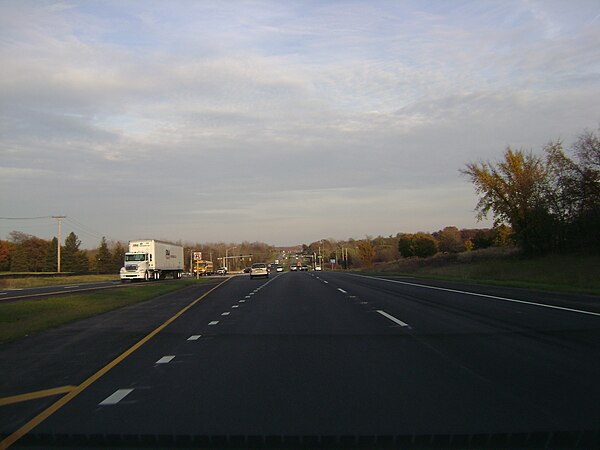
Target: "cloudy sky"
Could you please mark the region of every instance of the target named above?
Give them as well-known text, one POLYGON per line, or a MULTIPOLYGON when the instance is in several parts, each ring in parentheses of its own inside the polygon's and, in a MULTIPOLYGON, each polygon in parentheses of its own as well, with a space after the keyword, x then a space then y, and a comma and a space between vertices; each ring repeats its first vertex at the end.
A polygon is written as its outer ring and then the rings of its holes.
MULTIPOLYGON (((86 249, 96 247, 103 235, 112 241, 145 238, 207 242, 263 241, 275 245, 293 245, 330 237, 338 239, 441 229, 445 226, 471 227, 490 225, 476 222, 474 210, 477 199, 470 183, 458 172, 467 162, 500 158, 506 146, 538 151, 549 141, 561 138, 568 145, 585 129, 597 130, 600 119, 600 4, 596 1, 225 1, 0 1, 0 217, 19 218, 66 215, 62 233, 75 231, 86 249)), ((56 236, 56 220, 1 220, 0 239, 15 229, 45 238, 56 236)))

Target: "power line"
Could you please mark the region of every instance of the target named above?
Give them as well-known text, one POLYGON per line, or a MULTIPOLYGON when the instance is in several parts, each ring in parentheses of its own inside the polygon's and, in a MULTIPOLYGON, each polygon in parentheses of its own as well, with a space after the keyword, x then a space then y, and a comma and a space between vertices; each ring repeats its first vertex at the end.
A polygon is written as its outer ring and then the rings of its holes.
POLYGON ((51 216, 40 216, 38 217, 0 217, 0 220, 30 220, 49 219, 53 217, 51 216))
POLYGON ((79 230, 79 232, 85 234, 89 237, 92 237, 97 239, 101 239, 104 235, 96 230, 69 216, 66 220, 67 222, 79 230))

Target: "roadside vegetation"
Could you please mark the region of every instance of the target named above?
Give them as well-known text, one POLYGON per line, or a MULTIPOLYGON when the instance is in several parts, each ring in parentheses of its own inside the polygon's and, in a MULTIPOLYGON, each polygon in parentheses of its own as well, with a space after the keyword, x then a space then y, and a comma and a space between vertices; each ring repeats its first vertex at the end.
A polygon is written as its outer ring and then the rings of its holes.
POLYGON ((48 298, 37 300, 27 300, 12 302, 0 302, 0 343, 4 343, 78 320, 153 298, 178 290, 191 285, 204 282, 204 280, 187 279, 174 282, 137 284, 126 288, 106 290, 99 292, 48 298))
POLYGON ((391 263, 376 264, 370 272, 380 274, 441 279, 453 281, 526 288, 600 295, 600 255, 550 255, 535 257, 524 257, 517 249, 508 249, 490 248, 490 249, 458 254, 441 254, 428 258, 410 258, 391 263))
MULTIPOLYGON (((7 273, 6 275, 18 275, 20 278, 5 277, 7 278, 0 278, 0 289, 16 289, 60 285, 67 285, 85 283, 119 281, 119 276, 115 274, 95 275, 58 276, 58 274, 46 277, 39 277, 34 273, 13 274, 7 273)), ((5 275, 1 273, 0 276, 5 275)))

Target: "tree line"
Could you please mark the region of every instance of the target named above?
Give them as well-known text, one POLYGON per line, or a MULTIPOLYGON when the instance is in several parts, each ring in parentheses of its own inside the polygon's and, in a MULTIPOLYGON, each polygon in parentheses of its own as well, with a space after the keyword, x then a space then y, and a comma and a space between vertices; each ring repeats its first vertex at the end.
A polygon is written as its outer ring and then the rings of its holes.
MULTIPOLYGON (((56 237, 51 240, 46 240, 18 231, 12 231, 8 236, 8 240, 0 240, 0 272, 58 272, 58 241, 56 237)), ((118 241, 109 243, 104 236, 97 248, 90 250, 80 249, 81 242, 75 233, 71 232, 61 246, 61 272, 88 274, 117 274, 123 265, 125 255, 128 245, 118 241)), ((224 264, 222 258, 227 254, 230 258, 227 265, 234 270, 241 269, 250 265, 254 261, 272 261, 278 254, 273 246, 260 242, 224 243, 184 243, 176 242, 184 247, 184 263, 186 270, 190 270, 190 257, 193 252, 202 252, 203 258, 207 260, 212 260, 216 266, 224 264)))
MULTIPOLYGON (((8 236, 8 240, 0 240, 0 272, 58 272, 58 240, 55 236, 52 240, 45 240, 29 234, 18 231, 12 231, 8 236)), ((84 250, 80 249, 81 242, 75 233, 71 232, 65 239, 64 244, 61 244, 61 272, 86 274, 91 273, 106 274, 118 272, 123 263, 125 251, 125 246, 119 242, 109 245, 104 237, 98 248, 93 250, 84 250)))
POLYGON ((324 239, 303 246, 303 253, 321 255, 326 267, 341 268, 366 268, 397 261, 403 258, 428 258, 440 253, 458 253, 484 249, 492 247, 511 247, 515 244, 511 237, 511 231, 510 227, 502 225, 495 228, 469 229, 459 229, 454 226, 449 226, 435 232, 400 233, 388 236, 367 237, 358 240, 351 238, 346 240, 324 239))

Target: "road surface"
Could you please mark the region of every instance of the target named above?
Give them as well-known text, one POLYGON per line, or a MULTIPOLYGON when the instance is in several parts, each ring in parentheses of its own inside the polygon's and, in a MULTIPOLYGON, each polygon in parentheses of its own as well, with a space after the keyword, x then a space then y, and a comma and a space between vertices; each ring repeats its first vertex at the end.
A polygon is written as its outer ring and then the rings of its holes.
POLYGON ((380 278, 328 272, 298 272, 273 275, 267 280, 237 275, 203 297, 193 287, 147 303, 142 315, 138 306, 71 326, 70 331, 49 333, 43 342, 52 355, 37 365, 26 356, 32 350, 25 341, 0 348, 3 371, 2 397, 61 386, 65 392, 0 407, 0 431, 8 443, 15 431, 23 435, 13 447, 44 448, 66 446, 129 446, 233 448, 265 447, 338 448, 430 447, 439 448, 600 448, 600 298, 496 288, 433 283, 401 278, 380 278), (110 361, 144 337, 148 338, 115 363, 110 361), (78 330, 89 338, 69 346, 72 339, 78 340, 78 330), (13 368, 10 358, 17 350, 20 355, 13 368), (174 319, 162 328, 157 328, 169 318, 174 319))

